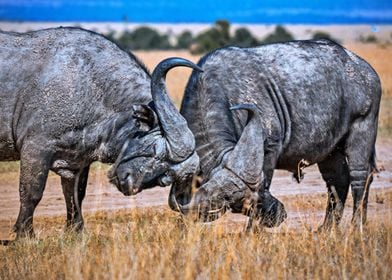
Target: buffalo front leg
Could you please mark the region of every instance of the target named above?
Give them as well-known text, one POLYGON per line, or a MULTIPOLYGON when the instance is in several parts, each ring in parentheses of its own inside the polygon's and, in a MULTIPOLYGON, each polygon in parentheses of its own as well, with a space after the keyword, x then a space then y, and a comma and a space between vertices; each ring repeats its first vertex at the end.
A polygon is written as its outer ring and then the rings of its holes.
POLYGON ((84 223, 82 215, 82 202, 85 196, 88 177, 89 170, 89 166, 82 169, 76 174, 74 178, 67 178, 61 177, 61 182, 64 196, 66 204, 67 215, 67 219, 66 224, 67 229, 74 230, 78 232, 82 231, 84 227, 84 223))
POLYGON ((275 145, 268 148, 266 152, 264 158, 263 171, 264 177, 261 185, 258 191, 258 198, 254 214, 256 218, 259 222, 259 225, 267 227, 274 227, 278 226, 287 218, 287 214, 285 210, 284 206, 279 200, 272 196, 269 190, 271 183, 278 156, 281 146, 279 145, 275 145))
POLYGON ((23 237, 34 237, 33 224, 33 216, 35 209, 42 197, 46 182, 51 160, 51 154, 41 151, 35 147, 32 147, 28 149, 22 149, 20 164, 20 183, 19 187, 20 199, 20 211, 16 222, 14 226, 14 230, 17 235, 17 239, 23 237))
POLYGON ((318 164, 322 177, 326 183, 328 191, 328 199, 326 211, 326 215, 323 223, 320 229, 329 229, 335 225, 338 225, 342 217, 345 203, 347 196, 350 184, 350 178, 349 171, 346 158, 344 154, 340 151, 336 151, 331 154, 323 161, 318 164))

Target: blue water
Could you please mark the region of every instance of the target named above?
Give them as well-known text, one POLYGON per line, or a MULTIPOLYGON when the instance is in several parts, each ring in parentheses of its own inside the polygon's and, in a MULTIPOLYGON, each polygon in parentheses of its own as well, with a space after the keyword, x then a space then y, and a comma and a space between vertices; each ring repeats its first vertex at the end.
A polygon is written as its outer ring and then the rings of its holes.
POLYGON ((135 22, 168 23, 211 23, 218 19, 225 19, 235 23, 257 23, 261 24, 278 23, 331 24, 359 24, 363 23, 384 24, 392 24, 392 0, 268 0, 228 0, 224 1, 202 0, 138 0, 134 1, 118 0, 12 0, 0 0, 0 20, 6 21, 85 21, 135 22))

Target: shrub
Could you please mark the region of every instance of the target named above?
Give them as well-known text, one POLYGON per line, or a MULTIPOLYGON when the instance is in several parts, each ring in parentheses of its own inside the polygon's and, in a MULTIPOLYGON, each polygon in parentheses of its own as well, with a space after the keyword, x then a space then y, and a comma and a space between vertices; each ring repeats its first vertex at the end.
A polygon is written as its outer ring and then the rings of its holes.
POLYGON ((158 49, 167 49, 172 48, 167 35, 163 35, 159 34, 156 30, 145 26, 143 26, 136 29, 132 32, 126 31, 119 37, 118 42, 119 45, 126 50, 137 50, 141 49, 145 50, 158 49))
POLYGON ((193 41, 193 37, 191 32, 189 31, 183 31, 177 38, 177 43, 176 48, 179 49, 188 49, 192 43, 193 41))
POLYGON ((262 43, 266 44, 269 43, 282 42, 294 40, 294 39, 293 35, 286 30, 283 26, 277 25, 274 31, 274 32, 265 37, 262 41, 262 43))
POLYGON ((215 23, 213 27, 204 32, 197 35, 195 39, 195 44, 190 51, 197 54, 207 52, 217 48, 223 47, 230 44, 230 36, 229 32, 230 26, 229 22, 221 20, 215 23))
POLYGON ((374 35, 369 35, 366 37, 365 37, 361 35, 359 39, 360 42, 365 43, 377 43, 378 41, 377 37, 374 35))
POLYGON ((259 44, 258 40, 254 37, 253 36, 249 30, 245 28, 240 28, 236 30, 233 38, 232 39, 232 44, 242 47, 253 47, 258 45, 259 44))
POLYGON ((329 33, 321 31, 315 31, 313 34, 312 39, 332 39, 332 38, 329 33))

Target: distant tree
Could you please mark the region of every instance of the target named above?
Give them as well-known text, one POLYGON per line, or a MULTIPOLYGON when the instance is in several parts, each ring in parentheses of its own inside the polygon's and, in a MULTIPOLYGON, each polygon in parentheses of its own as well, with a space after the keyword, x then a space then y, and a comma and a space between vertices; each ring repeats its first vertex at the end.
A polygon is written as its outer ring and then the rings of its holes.
POLYGON ((192 33, 189 31, 184 31, 177 37, 177 41, 176 48, 179 49, 188 49, 192 43, 193 39, 192 33))
POLYGON ((116 32, 114 30, 110 30, 110 31, 104 34, 103 35, 108 39, 113 42, 117 43, 117 40, 115 36, 116 36, 116 32))
POLYGON ((218 48, 223 47, 230 44, 230 35, 229 31, 230 27, 230 23, 228 21, 220 20, 215 23, 213 27, 197 35, 194 41, 196 43, 192 46, 191 51, 193 53, 204 53, 212 50, 218 48))
POLYGON ((132 32, 126 31, 122 33, 118 40, 118 44, 122 47, 127 50, 136 50, 141 49, 145 50, 158 49, 167 49, 171 48, 171 44, 170 44, 168 36, 159 34, 156 30, 146 26, 143 26, 136 29, 132 32))
POLYGON ((126 50, 131 50, 131 49, 133 46, 133 41, 132 32, 131 32, 127 30, 125 31, 124 31, 116 41, 119 46, 126 50))
POLYGON ((224 20, 217 20, 215 24, 216 27, 220 32, 222 38, 221 38, 224 44, 225 44, 229 43, 230 39, 230 24, 228 21, 224 20))
POLYGON ((318 40, 319 39, 328 39, 338 43, 341 41, 337 39, 332 37, 329 33, 322 31, 315 31, 312 36, 312 39, 318 40))
POLYGON ((239 28, 235 31, 234 36, 231 41, 233 45, 234 45, 242 47, 253 47, 258 45, 259 44, 258 40, 254 37, 253 36, 249 30, 245 28, 239 28))
POLYGON ((278 25, 275 29, 274 32, 266 36, 262 41, 262 43, 266 43, 283 42, 287 41, 294 40, 294 39, 293 35, 289 32, 282 26, 278 25))
POLYGON ((377 43, 378 41, 377 37, 374 35, 369 35, 365 37, 361 35, 359 39, 360 42, 365 43, 377 43))
POLYGON ((215 28, 212 28, 208 30, 197 35, 195 39, 195 45, 193 45, 193 47, 191 51, 193 53, 204 53, 223 46, 222 45, 219 39, 220 35, 219 31, 215 28))
POLYGON ((167 35, 161 35, 154 29, 145 26, 135 29, 132 34, 133 44, 132 50, 133 49, 168 49, 170 48, 170 44, 167 35))
POLYGON ((315 31, 312 36, 312 39, 332 39, 329 33, 321 31, 315 31))

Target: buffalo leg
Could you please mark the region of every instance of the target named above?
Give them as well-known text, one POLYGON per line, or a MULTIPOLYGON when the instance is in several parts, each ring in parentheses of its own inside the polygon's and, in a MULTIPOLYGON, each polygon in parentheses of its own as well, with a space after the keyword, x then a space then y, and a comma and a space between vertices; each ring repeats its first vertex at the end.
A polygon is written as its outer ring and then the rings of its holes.
POLYGON ((269 191, 269 190, 272 180, 275 168, 277 163, 278 157, 282 148, 280 144, 274 144, 276 145, 271 145, 267 148, 265 152, 263 166, 263 170, 264 178, 262 186, 259 190, 260 194, 261 193, 265 191, 269 191))
POLYGON ((35 209, 42 197, 46 182, 51 160, 51 155, 41 151, 36 147, 31 147, 31 149, 22 149, 20 165, 20 183, 19 187, 20 199, 20 209, 18 217, 13 229, 16 233, 18 238, 30 236, 30 237, 34 236, 33 225, 33 216, 35 209))
POLYGON ((77 231, 83 231, 84 223, 82 215, 82 202, 85 196, 88 177, 89 170, 89 166, 80 171, 75 177, 71 179, 67 178, 61 178, 61 182, 64 196, 66 204, 67 216, 66 226, 68 230, 69 229, 77 231))
MULTIPOLYGON (((271 149, 266 153, 264 157, 263 170, 264 178, 261 186, 258 191, 258 200, 253 215, 258 219, 261 226, 272 227, 277 226, 285 220, 287 216, 284 206, 281 202, 270 194, 269 190, 271 183, 274 171, 278 157, 280 146, 276 144, 275 149, 271 149)), ((252 222, 253 217, 250 218, 250 225, 252 222)))
POLYGON ((323 178, 326 183, 328 191, 328 201, 326 211, 326 215, 323 223, 320 229, 329 229, 334 225, 338 225, 342 217, 345 203, 347 196, 350 184, 350 178, 349 171, 346 158, 344 154, 340 151, 336 151, 330 155, 323 161, 318 164, 321 173, 323 178))
POLYGON ((367 209, 367 199, 370 186, 372 179, 372 169, 376 167, 373 159, 375 151, 374 146, 377 131, 377 125, 374 124, 374 120, 368 117, 368 119, 358 120, 353 124, 347 140, 346 141, 346 146, 345 151, 347 155, 353 201, 353 214, 352 223, 356 226, 366 223, 367 209))

